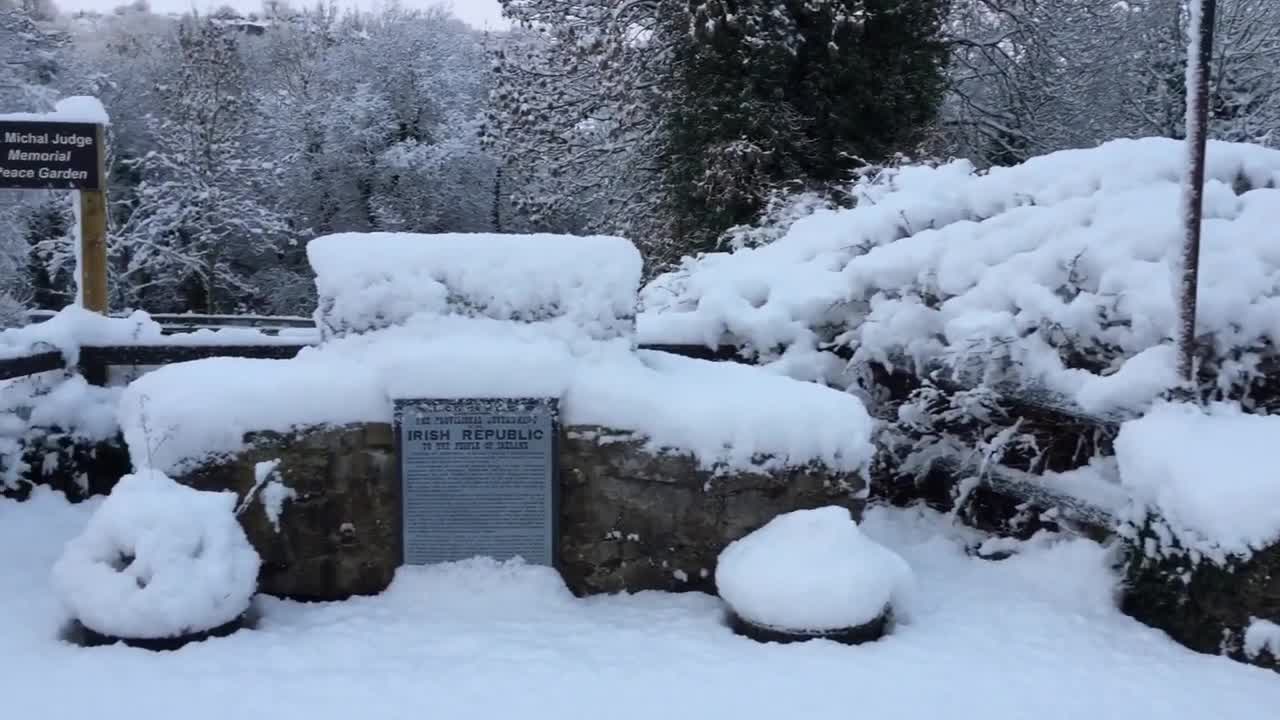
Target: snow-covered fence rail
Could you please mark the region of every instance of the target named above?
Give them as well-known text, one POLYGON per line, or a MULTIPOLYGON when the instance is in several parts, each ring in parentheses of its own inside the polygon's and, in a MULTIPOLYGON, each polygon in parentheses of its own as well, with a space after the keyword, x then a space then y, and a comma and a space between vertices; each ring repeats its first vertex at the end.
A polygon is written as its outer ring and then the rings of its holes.
MULTIPOLYGON (((150 314, 151 319, 160 325, 163 332, 168 333, 188 332, 203 329, 236 328, 251 328, 266 334, 275 334, 287 330, 313 330, 316 326, 313 318, 298 316, 219 315, 189 314, 161 314, 150 314)), ((50 310, 31 310, 26 313, 28 320, 34 323, 46 321, 54 317, 58 313, 50 310)), ((113 317, 126 317, 121 314, 113 317)))
POLYGON ((0 381, 57 370, 63 369, 65 364, 62 353, 55 351, 49 351, 9 358, 0 359, 0 381))

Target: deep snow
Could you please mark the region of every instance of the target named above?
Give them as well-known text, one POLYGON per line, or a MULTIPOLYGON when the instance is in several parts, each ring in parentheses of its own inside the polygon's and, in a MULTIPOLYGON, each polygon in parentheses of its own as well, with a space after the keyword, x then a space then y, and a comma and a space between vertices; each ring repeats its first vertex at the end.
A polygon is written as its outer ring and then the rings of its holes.
POLYGON ((1280 701, 1280 680, 1271 672, 1190 651, 1114 611, 1104 549, 1084 539, 1036 547, 1001 563, 971 558, 937 516, 872 509, 863 525, 866 533, 902 554, 918 577, 900 625, 885 640, 852 648, 826 641, 789 645, 761 645, 735 635, 724 625, 720 601, 703 595, 649 593, 576 600, 544 569, 476 562, 403 570, 386 594, 342 603, 305 604, 261 598, 258 629, 160 654, 119 646, 85 649, 57 640, 62 615, 49 587, 49 569, 66 539, 79 531, 95 503, 72 507, 47 490, 25 504, 0 500, 0 695, 5 717, 218 720, 230 718, 412 718, 641 719, 698 717, 730 720, 865 717, 922 720, 1186 719, 1271 720, 1280 701))

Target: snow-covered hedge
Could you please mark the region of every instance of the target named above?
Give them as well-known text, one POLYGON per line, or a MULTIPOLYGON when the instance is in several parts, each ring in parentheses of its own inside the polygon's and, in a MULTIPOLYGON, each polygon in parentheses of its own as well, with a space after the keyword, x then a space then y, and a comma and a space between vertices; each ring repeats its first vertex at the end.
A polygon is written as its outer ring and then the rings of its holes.
POLYGON ((255 592, 260 561, 235 516, 237 496, 230 492, 202 492, 179 484, 157 471, 143 470, 122 479, 94 513, 82 533, 69 541, 52 571, 55 586, 73 616, 91 630, 106 636, 140 640, 176 637, 213 630, 238 619, 248 608, 255 592))
MULTIPOLYGON (((785 237, 762 247, 701 256, 654 280, 642 291, 641 342, 746 343, 766 357, 785 345, 793 356, 809 353, 823 340, 836 340, 852 349, 855 361, 980 367, 993 380, 1026 382, 1063 395, 1091 412, 1141 408, 1173 383, 1174 274, 1181 240, 1179 207, 1185 152, 1179 141, 1152 138, 1114 141, 1093 149, 1058 152, 1012 167, 980 172, 964 161, 891 170, 854 188, 859 204, 852 210, 821 210, 793 225, 785 237)), ((1273 231, 1280 223, 1280 152, 1255 145, 1210 143, 1200 281, 1199 330, 1208 337, 1222 390, 1239 395, 1241 385, 1257 378, 1259 361, 1280 341, 1280 253, 1273 231)))
POLYGON ((319 300, 316 323, 330 334, 358 333, 404 323, 415 315, 456 315, 547 324, 556 330, 601 339, 632 336, 643 259, 634 246, 622 238, 598 236, 449 234, 427 235, 400 233, 345 233, 318 238, 307 244, 308 259, 315 273, 319 300))
POLYGON ((23 490, 24 483, 47 482, 81 498, 89 492, 88 468, 82 466, 96 455, 101 443, 115 438, 119 430, 116 418, 116 407, 122 389, 91 386, 78 376, 65 377, 60 374, 56 377, 23 378, 0 383, 0 492, 23 490))
POLYGON ((1154 513, 1168 534, 1151 552, 1193 551, 1222 563, 1229 557, 1240 559, 1280 543, 1280 472, 1274 463, 1275 445, 1280 439, 1280 416, 1245 415, 1238 406, 1223 403, 1204 408, 1185 404, 1167 403, 1158 405, 1140 419, 1124 423, 1115 444, 1121 482, 1134 493, 1140 514, 1154 513))
POLYGON ((912 580, 910 566, 894 552, 865 536, 846 508, 834 506, 782 514, 750 534, 730 544, 719 556, 715 578, 719 594, 739 617, 758 626, 779 630, 820 632, 860 627, 884 617, 912 580))

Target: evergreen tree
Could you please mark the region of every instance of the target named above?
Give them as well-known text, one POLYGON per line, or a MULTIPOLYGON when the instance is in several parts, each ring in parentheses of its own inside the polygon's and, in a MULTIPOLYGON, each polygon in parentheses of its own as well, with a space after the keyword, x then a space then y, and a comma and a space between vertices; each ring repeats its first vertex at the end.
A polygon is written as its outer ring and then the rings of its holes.
POLYGON ((940 0, 689 0, 689 33, 674 62, 675 98, 669 127, 666 177, 676 230, 692 249, 704 249, 726 229, 758 217, 773 190, 789 183, 817 189, 841 182, 855 168, 914 148, 932 122, 943 98, 946 49, 941 37, 947 2, 940 0))

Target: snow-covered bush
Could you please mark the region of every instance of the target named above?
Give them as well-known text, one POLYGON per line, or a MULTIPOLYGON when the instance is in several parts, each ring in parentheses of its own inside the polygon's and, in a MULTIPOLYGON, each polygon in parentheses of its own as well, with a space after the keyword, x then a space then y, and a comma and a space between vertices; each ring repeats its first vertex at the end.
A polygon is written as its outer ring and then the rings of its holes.
POLYGON ((1274 579, 1280 575, 1280 480, 1273 462, 1275 440, 1280 437, 1280 417, 1245 414, 1238 405, 1222 403, 1207 407, 1162 402, 1141 418, 1124 424, 1115 443, 1121 481, 1136 500, 1119 531, 1124 541, 1125 592, 1123 609, 1144 622, 1159 627, 1184 644, 1199 651, 1224 654, 1261 665, 1275 667, 1275 656, 1263 652, 1259 634, 1280 620, 1280 597, 1274 579))
POLYGON ((32 485, 47 484, 77 500, 91 494, 91 472, 96 469, 104 481, 109 474, 117 477, 128 469, 123 449, 116 444, 119 428, 116 419, 116 407, 121 389, 90 386, 83 378, 50 373, 0 383, 0 493, 23 497, 32 485))
MULTIPOLYGON (((768 360, 782 347, 812 353, 831 340, 845 347, 856 363, 877 362, 896 366, 961 368, 987 383, 1030 384, 1064 397, 1093 413, 1141 409, 1176 381, 1172 348, 1175 313, 1173 286, 1182 241, 1180 205, 1185 148, 1179 141, 1153 138, 1110 142, 1093 149, 1058 152, 1016 166, 981 172, 966 162, 898 168, 886 177, 865 184, 853 210, 821 210, 793 224, 785 237, 759 247, 702 256, 651 282, 642 292, 641 341, 732 342, 747 345, 768 360)), ((1280 337, 1280 256, 1272 232, 1280 221, 1280 152, 1254 145, 1210 143, 1200 278, 1199 328, 1206 341, 1205 376, 1214 391, 1247 400, 1249 385, 1262 380, 1280 337)))
POLYGON ((416 315, 455 315, 549 325, 551 332, 603 339, 632 336, 642 265, 641 255, 629 241, 620 238, 549 235, 493 235, 475 234, 421 235, 405 233, 349 233, 320 237, 308 243, 307 250, 319 294, 317 324, 328 334, 359 333, 404 323, 416 315))
POLYGON ((904 559, 864 535, 845 507, 826 507, 781 514, 759 529, 729 545, 719 557, 715 577, 719 594, 738 617, 758 627, 804 634, 858 628, 884 619, 911 581, 911 571, 904 559))
MULTIPOLYGON (((1124 424, 1115 442, 1121 482, 1134 493, 1139 513, 1159 515, 1168 531, 1164 546, 1176 545, 1222 563, 1230 557, 1242 558, 1280 543, 1280 473, 1274 463, 1275 446, 1280 437, 1280 417, 1244 414, 1238 406, 1219 402, 1206 408, 1186 404, 1164 402, 1141 418, 1124 424)), ((1152 547, 1156 553, 1166 548, 1152 547)))
POLYGON ((55 586, 73 616, 87 628, 104 636, 138 640, 181 637, 217 629, 240 618, 248 609, 255 591, 260 561, 235 516, 237 496, 229 492, 202 492, 179 484, 156 470, 141 470, 123 479, 95 511, 82 533, 69 541, 52 571, 55 586))

